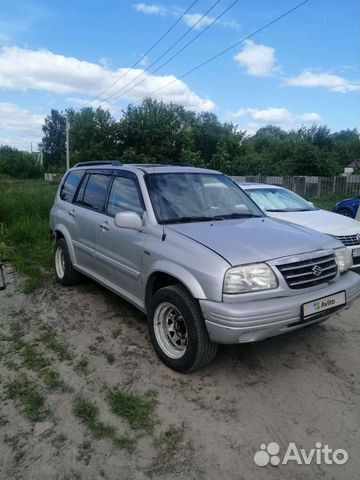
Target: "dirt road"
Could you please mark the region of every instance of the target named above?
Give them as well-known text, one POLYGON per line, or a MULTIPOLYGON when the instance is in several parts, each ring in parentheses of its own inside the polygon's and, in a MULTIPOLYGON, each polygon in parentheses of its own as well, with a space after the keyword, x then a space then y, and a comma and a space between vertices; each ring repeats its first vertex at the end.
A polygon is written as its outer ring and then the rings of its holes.
POLYGON ((214 362, 204 370, 188 375, 177 374, 160 364, 149 343, 145 319, 139 312, 117 297, 88 280, 77 287, 64 288, 50 282, 46 288, 27 296, 21 294, 21 281, 7 269, 8 289, 0 293, 1 364, 0 377, 1 412, 0 417, 0 479, 68 480, 72 479, 101 480, 161 478, 172 479, 309 479, 315 477, 354 480, 360 470, 359 449, 360 443, 359 414, 360 326, 359 301, 351 308, 321 325, 255 344, 221 348, 214 362), (335 449, 346 449, 350 459, 343 465, 310 464, 300 466, 294 461, 279 465, 255 466, 254 455, 261 445, 277 441, 282 457, 290 441, 309 452, 317 442, 335 449), (109 402, 108 391, 116 386, 139 404, 139 418, 130 418, 127 409, 116 412, 109 402), (80 397, 97 406, 96 420, 73 407, 80 397), (44 403, 34 405, 33 398, 19 380, 24 374, 44 403), (135 423, 145 412, 148 425, 135 423), (155 398, 154 409, 144 399, 155 398), (115 441, 120 434, 126 439, 123 443, 115 441))

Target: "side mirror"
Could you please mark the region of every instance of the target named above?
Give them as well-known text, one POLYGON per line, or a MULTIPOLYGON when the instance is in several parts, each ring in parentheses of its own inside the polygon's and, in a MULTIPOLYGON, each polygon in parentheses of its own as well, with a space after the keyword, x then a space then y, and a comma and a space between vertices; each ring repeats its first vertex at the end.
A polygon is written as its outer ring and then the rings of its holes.
POLYGON ((308 202, 309 205, 313 208, 314 208, 314 203, 312 202, 308 202))
POLYGON ((143 224, 141 217, 137 213, 129 211, 125 211, 127 212, 118 212, 115 216, 114 222, 117 227, 130 229, 139 230, 142 228, 143 224))

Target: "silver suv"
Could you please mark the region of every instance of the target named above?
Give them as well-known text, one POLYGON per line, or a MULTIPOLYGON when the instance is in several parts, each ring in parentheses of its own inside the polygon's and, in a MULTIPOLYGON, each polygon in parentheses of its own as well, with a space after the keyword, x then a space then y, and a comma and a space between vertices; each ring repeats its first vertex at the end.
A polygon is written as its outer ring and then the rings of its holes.
POLYGON ((333 313, 348 307, 360 293, 360 276, 350 271, 352 260, 347 249, 338 241, 328 236, 266 216, 237 184, 220 172, 178 165, 123 165, 119 162, 90 162, 77 165, 68 171, 60 185, 51 214, 51 228, 55 244, 54 259, 57 280, 65 286, 79 282, 81 273, 90 277, 126 299, 147 314, 150 337, 155 350, 165 364, 177 371, 190 371, 205 365, 214 358, 218 345, 257 341, 326 320, 333 313))

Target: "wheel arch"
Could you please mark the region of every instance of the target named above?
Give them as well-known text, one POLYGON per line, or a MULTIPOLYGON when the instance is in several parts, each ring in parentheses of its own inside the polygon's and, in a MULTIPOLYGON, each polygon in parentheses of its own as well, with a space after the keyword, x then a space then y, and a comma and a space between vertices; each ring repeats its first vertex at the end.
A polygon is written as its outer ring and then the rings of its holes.
POLYGON ((180 285, 185 288, 192 297, 196 299, 206 299, 206 296, 201 286, 195 277, 189 272, 183 268, 177 266, 173 270, 169 265, 159 264, 151 273, 147 279, 145 290, 145 303, 146 309, 155 292, 166 286, 173 285, 180 285))
POLYGON ((53 236, 55 243, 58 239, 62 238, 65 239, 68 249, 72 264, 76 264, 76 259, 74 250, 70 234, 65 226, 61 224, 56 224, 53 230, 53 236))

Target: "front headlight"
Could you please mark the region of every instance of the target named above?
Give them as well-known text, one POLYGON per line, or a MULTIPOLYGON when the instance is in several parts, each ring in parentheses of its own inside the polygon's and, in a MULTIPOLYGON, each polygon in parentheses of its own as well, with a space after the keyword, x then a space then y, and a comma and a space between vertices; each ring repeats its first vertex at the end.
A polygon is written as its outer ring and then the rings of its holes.
POLYGON ((277 277, 271 268, 266 263, 255 263, 257 264, 252 264, 231 268, 225 273, 223 291, 224 294, 234 294, 258 291, 278 288, 278 284, 277 277))
POLYGON ((353 263, 352 256, 349 249, 345 247, 343 247, 335 250, 336 261, 338 265, 339 269, 339 272, 342 273, 346 271, 352 267, 353 263))

